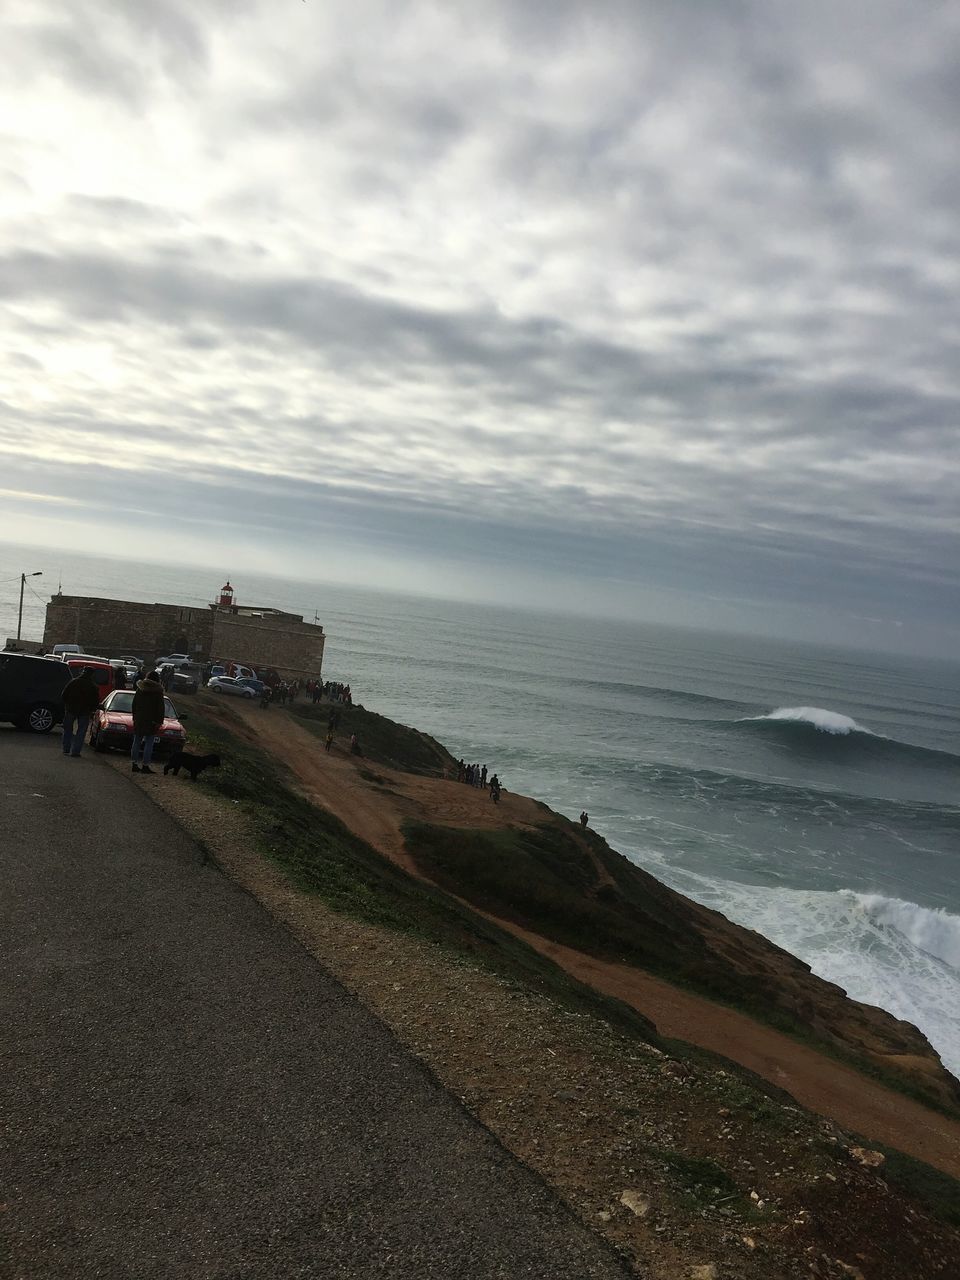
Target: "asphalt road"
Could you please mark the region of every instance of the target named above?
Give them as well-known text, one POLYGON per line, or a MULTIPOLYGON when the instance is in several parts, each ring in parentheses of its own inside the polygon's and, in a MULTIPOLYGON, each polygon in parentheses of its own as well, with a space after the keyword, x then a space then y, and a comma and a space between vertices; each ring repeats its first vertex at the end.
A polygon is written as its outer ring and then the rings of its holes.
POLYGON ((629 1271, 528 1171, 513 1160, 261 906, 201 859, 199 849, 147 796, 87 750, 79 760, 63 759, 58 742, 0 728, 0 1275, 26 1278, 293 1277, 624 1280, 629 1271))

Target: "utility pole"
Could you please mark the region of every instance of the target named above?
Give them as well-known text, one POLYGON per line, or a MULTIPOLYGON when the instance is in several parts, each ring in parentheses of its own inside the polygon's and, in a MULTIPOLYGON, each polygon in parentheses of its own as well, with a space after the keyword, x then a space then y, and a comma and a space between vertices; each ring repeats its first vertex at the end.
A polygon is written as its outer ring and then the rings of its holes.
MULTIPOLYGON (((27 574, 23 572, 21 574, 21 581, 19 607, 17 633, 17 640, 19 641, 21 637, 22 617, 23 609, 24 591, 27 574)), ((28 576, 42 576, 42 571, 36 571, 28 576)))

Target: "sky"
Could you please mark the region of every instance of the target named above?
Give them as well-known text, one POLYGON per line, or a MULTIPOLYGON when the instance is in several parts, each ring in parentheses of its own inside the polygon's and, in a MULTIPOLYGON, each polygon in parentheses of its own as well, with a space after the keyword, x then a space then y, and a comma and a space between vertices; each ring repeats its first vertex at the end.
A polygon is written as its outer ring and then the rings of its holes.
POLYGON ((648 3, 643 0, 389 0, 5 0, 0 17, 5 70, 0 93, 0 536, 21 543, 268 572, 408 590, 951 655, 960 639, 960 78, 960 5, 911 1, 648 3))

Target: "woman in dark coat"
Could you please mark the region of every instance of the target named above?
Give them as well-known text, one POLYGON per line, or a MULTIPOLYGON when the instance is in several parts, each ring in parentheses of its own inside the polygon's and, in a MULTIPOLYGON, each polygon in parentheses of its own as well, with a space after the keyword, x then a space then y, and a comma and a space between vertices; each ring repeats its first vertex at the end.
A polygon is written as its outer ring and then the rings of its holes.
POLYGON ((150 766, 156 737, 160 732, 165 715, 165 703, 164 692, 158 672, 154 671, 138 682, 132 703, 132 711, 134 730, 131 754, 133 772, 153 773, 150 766), (137 763, 142 752, 143 764, 137 763))

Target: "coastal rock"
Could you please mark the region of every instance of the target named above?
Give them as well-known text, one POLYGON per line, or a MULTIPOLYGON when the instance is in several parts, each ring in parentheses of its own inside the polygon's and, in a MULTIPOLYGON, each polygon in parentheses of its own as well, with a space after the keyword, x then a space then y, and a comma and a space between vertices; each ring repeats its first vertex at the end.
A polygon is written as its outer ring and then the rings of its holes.
POLYGON ((706 1264, 696 1265, 691 1268, 689 1274, 689 1280, 719 1280, 719 1275, 716 1264, 711 1262, 706 1264))
POLYGON ((856 1146, 847 1149, 848 1154, 854 1162, 866 1168, 877 1169, 882 1167, 885 1163, 885 1155, 878 1151, 856 1146))
POLYGON ((637 1191, 626 1188, 619 1197, 620 1203, 640 1218, 645 1218, 650 1212, 650 1202, 637 1191))

